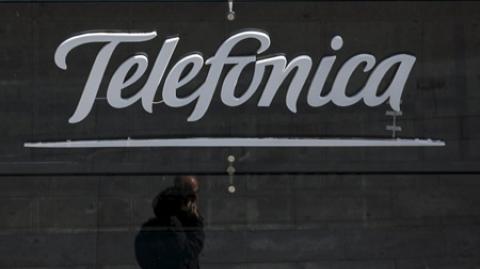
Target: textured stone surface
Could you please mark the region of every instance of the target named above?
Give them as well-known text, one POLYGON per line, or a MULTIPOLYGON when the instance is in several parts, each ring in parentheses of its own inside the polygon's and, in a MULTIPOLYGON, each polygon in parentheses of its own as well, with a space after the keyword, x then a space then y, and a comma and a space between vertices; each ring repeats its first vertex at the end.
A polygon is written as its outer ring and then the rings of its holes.
MULTIPOLYGON (((234 181, 240 183, 240 192, 228 195, 225 190, 228 185, 228 177, 204 175, 200 177, 201 183, 200 200, 201 210, 206 219, 207 240, 201 263, 207 268, 250 268, 274 266, 281 268, 417 268, 426 264, 432 267, 437 264, 440 268, 474 268, 480 245, 478 238, 480 220, 478 194, 480 186, 476 175, 405 175, 393 177, 388 175, 336 176, 314 175, 260 175, 236 176, 234 181)), ((81 180, 77 177, 30 177, 28 181, 39 187, 36 192, 19 183, 24 177, 0 177, 1 185, 9 187, 9 193, 1 193, 1 228, 0 267, 17 268, 83 268, 80 266, 107 268, 135 268, 133 241, 140 224, 152 216, 151 201, 156 193, 172 183, 172 176, 157 177, 159 176, 114 176, 108 189, 108 177, 90 177, 81 180), (138 183, 159 188, 130 187, 138 183), (83 193, 103 185, 101 192, 83 193)))

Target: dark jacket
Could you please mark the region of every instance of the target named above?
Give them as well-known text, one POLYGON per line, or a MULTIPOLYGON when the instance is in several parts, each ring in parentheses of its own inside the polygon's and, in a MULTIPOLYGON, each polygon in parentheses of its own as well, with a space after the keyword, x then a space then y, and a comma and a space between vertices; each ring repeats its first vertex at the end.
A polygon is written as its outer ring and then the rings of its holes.
POLYGON ((167 190, 167 196, 160 195, 155 204, 154 209, 156 217, 151 219, 144 223, 141 230, 137 235, 135 242, 135 252, 138 264, 144 269, 199 269, 199 264, 198 257, 203 247, 205 235, 203 229, 203 219, 187 212, 179 211, 177 197, 172 196, 167 190))

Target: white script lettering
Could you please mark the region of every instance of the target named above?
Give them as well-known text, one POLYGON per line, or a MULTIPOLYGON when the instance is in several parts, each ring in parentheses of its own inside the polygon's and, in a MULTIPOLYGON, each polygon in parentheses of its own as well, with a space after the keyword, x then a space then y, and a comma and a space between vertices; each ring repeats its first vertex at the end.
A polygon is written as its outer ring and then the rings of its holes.
MULTIPOLYGON (((241 105, 250 99, 258 89, 268 68, 272 70, 257 105, 263 107, 269 107, 279 88, 287 77, 293 72, 293 77, 289 83, 286 98, 286 105, 292 113, 297 113, 297 101, 311 71, 313 62, 309 55, 300 55, 288 62, 285 56, 275 56, 257 60, 257 56, 270 48, 270 38, 267 33, 257 30, 248 30, 233 35, 224 41, 213 56, 205 60, 201 54, 196 53, 185 56, 172 66, 165 78, 161 95, 165 105, 171 107, 181 107, 194 103, 194 108, 187 121, 196 121, 202 118, 208 110, 225 66, 230 66, 222 84, 220 96, 223 104, 232 107, 241 105), (186 85, 197 76, 205 65, 209 65, 207 77, 201 85, 185 97, 178 97, 177 89, 186 85), (254 55, 238 56, 230 55, 235 46, 247 38, 258 41, 259 46, 254 55), (255 68, 250 84, 241 96, 236 96, 235 92, 240 75, 248 64, 254 64, 255 68)), ((336 60, 336 56, 326 56, 322 58, 315 72, 307 93, 307 105, 317 108, 331 102, 338 106, 350 106, 362 100, 369 107, 381 105, 387 101, 393 110, 400 111, 401 97, 407 80, 416 60, 415 56, 407 54, 397 54, 389 57, 376 64, 376 58, 370 54, 359 54, 353 56, 342 65, 336 75, 330 92, 323 95, 325 83, 336 60), (364 86, 352 96, 347 96, 347 85, 353 74, 358 69, 362 72, 371 72, 364 86), (380 85, 388 71, 398 65, 388 87, 379 95, 380 85)), ((161 48, 144 85, 132 96, 128 98, 122 97, 122 90, 132 85, 145 75, 149 62, 148 56, 141 54, 136 54, 125 60, 114 72, 108 85, 107 94, 107 101, 113 108, 125 108, 140 100, 144 110, 149 113, 153 113, 154 98, 165 74, 180 38, 167 38, 161 48)), ((143 42, 154 39, 157 35, 156 31, 145 33, 86 33, 69 38, 59 45, 55 53, 55 64, 62 69, 67 70, 66 58, 70 52, 78 46, 94 43, 105 43, 96 56, 75 111, 68 121, 75 124, 86 118, 91 111, 102 80, 115 48, 122 43, 143 42)), ((338 51, 343 47, 343 38, 336 36, 331 41, 331 50, 338 51)))

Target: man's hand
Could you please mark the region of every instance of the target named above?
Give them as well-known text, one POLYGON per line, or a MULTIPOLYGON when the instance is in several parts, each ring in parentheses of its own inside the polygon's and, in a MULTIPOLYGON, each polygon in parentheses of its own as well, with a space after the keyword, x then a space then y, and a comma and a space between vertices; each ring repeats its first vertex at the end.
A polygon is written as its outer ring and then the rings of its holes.
POLYGON ((197 203, 193 202, 191 202, 191 211, 197 218, 200 217, 200 213, 199 212, 197 203))
POLYGON ((200 216, 197 203, 192 201, 188 201, 188 203, 182 207, 182 209, 183 211, 193 215, 198 218, 200 216))

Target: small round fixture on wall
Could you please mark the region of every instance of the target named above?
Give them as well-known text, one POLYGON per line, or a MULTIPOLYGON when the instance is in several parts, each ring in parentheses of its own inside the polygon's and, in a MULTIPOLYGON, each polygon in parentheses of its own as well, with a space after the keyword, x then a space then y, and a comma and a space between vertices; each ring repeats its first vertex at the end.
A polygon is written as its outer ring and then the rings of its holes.
POLYGON ((236 188, 234 184, 234 175, 236 171, 235 166, 234 168, 233 164, 235 161, 235 156, 231 155, 230 154, 227 158, 228 164, 226 171, 229 176, 229 184, 228 189, 227 187, 228 192, 232 194, 236 192, 236 188))
POLYGON ((235 20, 235 12, 233 10, 233 0, 228 0, 228 6, 229 10, 227 14, 227 20, 231 21, 235 20))
POLYGON ((227 15, 227 18, 229 21, 233 21, 235 18, 235 12, 233 11, 229 11, 227 15))

